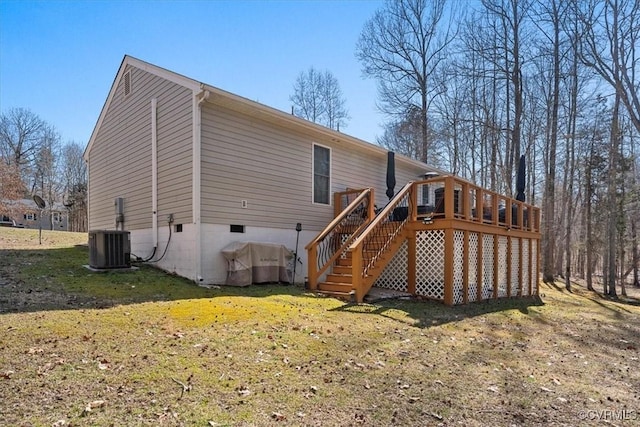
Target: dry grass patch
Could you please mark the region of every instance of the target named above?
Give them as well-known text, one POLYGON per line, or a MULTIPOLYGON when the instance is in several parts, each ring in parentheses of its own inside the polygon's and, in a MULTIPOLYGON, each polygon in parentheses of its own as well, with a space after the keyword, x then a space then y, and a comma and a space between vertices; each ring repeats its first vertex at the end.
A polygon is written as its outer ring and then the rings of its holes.
POLYGON ((150 268, 128 275, 98 275, 80 270, 76 264, 86 261, 86 249, 71 247, 50 250, 0 250, 0 296, 5 300, 29 287, 54 295, 64 295, 61 305, 11 307, 0 301, 0 394, 0 420, 7 425, 235 425, 444 425, 484 426, 539 425, 600 425, 601 421, 581 418, 608 418, 613 425, 632 425, 640 409, 640 375, 637 371, 640 327, 638 300, 609 301, 576 285, 574 294, 543 284, 541 299, 506 300, 451 308, 425 301, 388 301, 377 304, 349 305, 333 299, 317 298, 296 287, 271 285, 242 288, 203 289, 150 268), (49 262, 57 266, 47 271, 39 265, 49 262))

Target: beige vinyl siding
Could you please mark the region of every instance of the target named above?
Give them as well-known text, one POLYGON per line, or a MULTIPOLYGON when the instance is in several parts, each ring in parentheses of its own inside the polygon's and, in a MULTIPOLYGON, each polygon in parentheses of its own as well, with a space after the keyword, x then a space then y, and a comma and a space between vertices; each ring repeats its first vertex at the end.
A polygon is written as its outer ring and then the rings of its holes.
MULTIPOLYGON (((362 188, 373 187, 375 192, 375 203, 381 209, 389 200, 386 194, 386 179, 387 159, 386 152, 379 156, 374 156, 369 153, 358 152, 342 146, 334 151, 333 159, 335 170, 344 171, 343 175, 334 178, 334 191, 343 191, 346 187, 353 188, 362 188)), ((425 170, 412 165, 408 166, 399 161, 396 155, 396 179, 395 194, 408 182, 422 179, 418 176, 425 170)))
POLYGON ((267 124, 215 106, 205 105, 202 112, 202 218, 204 223, 221 224, 241 224, 258 227, 293 228, 298 221, 318 227, 333 210, 330 206, 312 207, 311 182, 311 144, 306 142, 299 136, 267 124), (248 202, 246 210, 241 207, 242 199, 248 202))
MULTIPOLYGON (((355 148, 344 143, 278 126, 206 103, 202 112, 202 218, 204 223, 219 224, 240 224, 257 227, 292 228, 300 221, 305 229, 321 229, 332 219, 333 206, 313 203, 312 184, 313 177, 312 156, 314 143, 331 149, 331 193, 349 188, 361 188, 375 186, 379 203, 386 203, 386 154, 355 148), (247 209, 242 209, 242 200, 247 200, 247 209)), ((420 172, 417 167, 405 168, 397 163, 397 191, 410 179, 415 180, 420 172)))
POLYGON ((152 221, 151 145, 151 98, 157 98, 158 176, 158 215, 173 213, 177 222, 191 222, 191 190, 192 92, 176 84, 134 67, 128 66, 126 71, 131 71, 131 94, 124 96, 124 78, 119 82, 89 154, 90 178, 90 229, 114 228, 114 198, 125 197, 125 229, 132 230, 150 228, 152 221))
POLYGON ((159 224, 163 225, 168 214, 172 213, 176 223, 191 223, 193 217, 192 213, 193 179, 192 171, 193 113, 192 91, 171 83, 171 88, 158 96, 157 113, 158 161, 158 204, 159 224))

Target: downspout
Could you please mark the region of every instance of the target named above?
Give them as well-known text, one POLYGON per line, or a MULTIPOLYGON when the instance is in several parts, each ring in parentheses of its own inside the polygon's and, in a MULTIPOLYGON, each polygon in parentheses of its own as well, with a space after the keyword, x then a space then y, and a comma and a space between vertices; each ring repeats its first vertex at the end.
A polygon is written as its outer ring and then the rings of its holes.
POLYGON ((192 188, 192 214, 195 234, 194 238, 195 250, 195 282, 200 285, 203 281, 202 262, 202 235, 201 212, 201 159, 202 109, 201 105, 209 99, 210 91, 203 90, 197 94, 194 90, 193 103, 193 136, 192 159, 192 169, 193 173, 192 178, 193 183, 192 188))
POLYGON ((153 98, 151 101, 151 131, 152 153, 152 231, 154 254, 158 246, 158 226, 157 201, 158 197, 157 178, 157 171, 158 167, 157 162, 157 99, 153 98))
POLYGON ((91 182, 90 163, 88 159, 89 155, 84 159, 86 167, 87 186, 86 191, 87 191, 86 204, 86 232, 90 231, 90 223, 91 213, 90 215, 91 207, 90 209, 91 203, 91 190, 90 192, 91 182))

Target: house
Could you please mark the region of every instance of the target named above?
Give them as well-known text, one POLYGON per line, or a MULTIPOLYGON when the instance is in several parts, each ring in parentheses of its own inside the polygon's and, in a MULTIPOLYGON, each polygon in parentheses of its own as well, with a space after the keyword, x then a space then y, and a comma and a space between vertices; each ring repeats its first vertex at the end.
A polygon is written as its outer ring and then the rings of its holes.
MULTIPOLYGON (((228 265, 222 250, 234 242, 278 243, 294 251, 299 237, 299 244, 296 282, 302 282, 309 268, 305 247, 334 219, 344 204, 333 195, 343 193, 347 201, 352 189, 371 188, 375 196, 368 201, 382 208, 388 202, 386 178, 388 154, 385 149, 129 56, 124 56, 84 154, 88 167, 88 208, 89 230, 118 229, 130 231, 132 254, 155 263, 159 267, 202 284, 220 284, 226 282, 228 265), (295 231, 300 222, 301 232, 295 231)), ((398 155, 394 158, 397 189, 435 170, 423 163, 398 155)))
POLYGON ((41 227, 46 230, 68 231, 68 209, 62 204, 57 202, 47 206, 41 210, 32 199, 23 199, 15 201, 7 201, 6 204, 10 207, 11 215, 0 215, 0 225, 18 227, 22 228, 37 229, 41 227))

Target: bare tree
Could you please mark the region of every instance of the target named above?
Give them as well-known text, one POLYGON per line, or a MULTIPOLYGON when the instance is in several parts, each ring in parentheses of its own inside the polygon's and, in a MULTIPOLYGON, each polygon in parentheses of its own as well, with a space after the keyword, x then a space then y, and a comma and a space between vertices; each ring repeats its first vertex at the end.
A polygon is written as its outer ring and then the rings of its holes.
POLYGON ((582 26, 581 48, 580 53, 582 61, 591 68, 615 90, 625 108, 636 130, 640 132, 640 75, 637 71, 640 65, 640 31, 640 3, 636 0, 591 0, 587 2, 581 2, 580 18, 582 26))
POLYGON ((42 143, 44 133, 46 129, 46 123, 35 114, 27 109, 20 108, 11 109, 5 114, 0 115, 0 155, 11 165, 16 165, 19 169, 30 162, 37 153, 42 143))
POLYGON ((63 202, 69 212, 69 227, 70 231, 74 231, 83 232, 87 231, 87 174, 86 165, 83 158, 83 147, 79 144, 71 141, 62 148, 62 164, 63 202))
POLYGON ((420 111, 420 160, 430 162, 430 148, 428 116, 430 106, 434 99, 444 89, 433 82, 432 77, 447 56, 446 49, 454 39, 453 22, 454 14, 449 15, 449 24, 444 23, 446 0, 390 0, 365 24, 356 47, 356 55, 363 65, 363 74, 378 79, 379 109, 396 120, 416 111, 420 111))
POLYGON ((45 125, 41 143, 33 162, 33 167, 34 173, 32 177, 31 192, 34 194, 38 193, 47 203, 47 212, 50 218, 49 222, 52 229, 53 225, 52 217, 54 205, 60 198, 61 192, 60 181, 59 177, 60 173, 59 163, 60 139, 60 135, 53 126, 45 125))
MULTIPOLYGON (((539 50, 541 55, 546 61, 543 67, 551 70, 547 79, 549 90, 545 109, 547 117, 546 148, 546 164, 542 228, 543 238, 543 281, 553 283, 555 274, 555 242, 557 234, 556 223, 556 172, 558 148, 559 114, 561 95, 562 69, 563 45, 565 44, 562 35, 562 24, 565 18, 567 7, 558 0, 550 0, 545 2, 537 2, 533 11, 534 17, 533 21, 538 29, 538 33, 542 35, 543 44, 539 50), (544 47, 550 45, 550 50, 544 47)), ((570 289, 570 279, 567 278, 567 288, 570 289)), ((546 74, 542 69, 541 75, 546 74)), ((560 256, 557 261, 562 261, 560 256)))
POLYGON ((383 135, 377 138, 377 143, 382 146, 390 150, 407 156, 415 159, 419 158, 421 151, 421 127, 420 112, 415 110, 409 111, 407 115, 399 120, 390 122, 385 125, 385 129, 383 135))
POLYGON ((0 216, 14 217, 16 213, 15 209, 16 205, 12 202, 21 198, 24 193, 24 186, 20 177, 19 169, 14 164, 9 164, 4 158, 0 158, 0 216))
POLYGON ((605 255, 605 270, 604 293, 612 297, 617 297, 616 287, 617 259, 617 225, 620 213, 618 211, 618 188, 617 184, 619 161, 618 163, 620 141, 621 137, 620 124, 620 108, 621 100, 618 92, 616 91, 610 128, 610 137, 608 157, 607 180, 607 243, 605 255))
POLYGON ((293 113, 297 116, 328 127, 335 130, 340 130, 341 127, 345 127, 349 118, 347 110, 345 106, 346 102, 344 98, 337 79, 332 73, 328 71, 321 72, 312 67, 305 72, 301 72, 298 76, 294 85, 294 93, 289 97, 293 104, 293 113))

